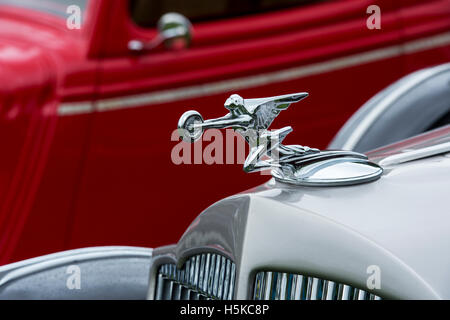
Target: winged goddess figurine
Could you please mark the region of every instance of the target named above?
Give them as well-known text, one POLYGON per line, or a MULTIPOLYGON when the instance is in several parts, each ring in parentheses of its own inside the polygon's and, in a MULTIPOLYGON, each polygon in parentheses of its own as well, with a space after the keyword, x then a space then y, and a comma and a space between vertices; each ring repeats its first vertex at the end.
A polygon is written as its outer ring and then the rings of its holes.
MULTIPOLYGON (((205 130, 214 128, 218 129, 231 128, 240 133, 250 146, 250 151, 244 163, 244 171, 251 172, 272 169, 272 175, 280 181, 296 184, 313 185, 324 184, 320 181, 307 178, 311 175, 324 168, 325 161, 338 158, 351 162, 368 161, 365 155, 349 151, 321 151, 317 149, 299 145, 283 145, 282 142, 289 133, 294 130, 289 126, 275 130, 268 130, 271 124, 281 111, 285 110, 293 103, 298 102, 308 96, 307 92, 302 92, 265 98, 245 99, 236 94, 231 95, 226 101, 224 105, 229 112, 225 116, 214 119, 206 120, 196 111, 187 111, 180 118, 178 124, 179 135, 185 142, 195 142, 200 138, 205 130), (311 167, 311 163, 316 164, 321 161, 322 166, 311 167)), ((332 185, 345 184, 351 184, 348 178, 341 181, 329 181, 332 185)), ((337 164, 335 161, 327 164, 337 164)))

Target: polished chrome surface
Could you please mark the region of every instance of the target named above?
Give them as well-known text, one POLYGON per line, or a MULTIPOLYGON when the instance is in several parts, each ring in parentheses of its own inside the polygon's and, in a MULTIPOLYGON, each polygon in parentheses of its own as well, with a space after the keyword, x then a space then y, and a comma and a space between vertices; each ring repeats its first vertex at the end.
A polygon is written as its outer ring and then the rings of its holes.
POLYGON ((363 290, 355 288, 351 286, 335 282, 314 277, 310 277, 296 274, 277 272, 258 272, 255 278, 253 299, 258 300, 380 300, 382 299, 378 296, 363 290))
POLYGON ((384 171, 378 165, 368 161, 365 155, 350 151, 321 151, 317 149, 299 145, 284 145, 280 142, 293 130, 290 126, 275 130, 267 130, 281 111, 286 110, 290 105, 307 97, 308 93, 303 92, 266 98, 254 99, 245 99, 235 93, 226 100, 224 107, 229 110, 228 114, 219 118, 206 120, 196 111, 187 111, 179 118, 178 129, 181 139, 188 142, 194 142, 201 138, 205 129, 215 129, 232 128, 241 134, 250 146, 250 151, 244 163, 244 171, 252 172, 271 169, 274 177, 279 181, 296 185, 319 186, 331 186, 348 185, 368 182, 378 179, 384 171))
POLYGON ((383 166, 387 166, 399 164, 410 161, 412 161, 440 154, 449 153, 450 151, 450 142, 445 142, 447 143, 443 143, 415 150, 408 150, 402 153, 397 154, 389 156, 381 160, 379 164, 383 166))
MULTIPOLYGON (((329 186, 350 185, 367 182, 378 179, 383 172, 381 168, 377 165, 364 159, 359 159, 355 157, 344 157, 340 158, 333 158, 316 162, 309 163, 296 170, 293 174, 295 178, 295 184, 299 184, 307 186, 321 186, 325 185, 329 186)), ((279 181, 288 183, 292 183, 292 177, 287 178, 277 170, 273 170, 272 175, 279 181)))
POLYGON ((130 51, 137 52, 154 49, 155 48, 162 44, 168 49, 179 49, 189 47, 192 39, 192 24, 186 17, 177 13, 171 12, 163 15, 158 22, 157 26, 158 28, 158 36, 149 42, 145 42, 140 40, 131 40, 128 44, 128 48, 130 51))
POLYGON ((198 124, 203 123, 203 119, 200 113, 196 111, 191 110, 184 113, 180 118, 178 124, 178 129, 180 137, 185 141, 194 142, 198 140, 202 135, 203 131, 199 128, 194 128, 193 124, 198 124))
POLYGON ((155 300, 208 300, 212 299, 231 300, 233 297, 236 268, 234 263, 226 257, 217 254, 209 253, 208 253, 193 256, 187 260, 181 269, 177 269, 175 264, 164 264, 159 267, 156 286, 155 295, 155 300))

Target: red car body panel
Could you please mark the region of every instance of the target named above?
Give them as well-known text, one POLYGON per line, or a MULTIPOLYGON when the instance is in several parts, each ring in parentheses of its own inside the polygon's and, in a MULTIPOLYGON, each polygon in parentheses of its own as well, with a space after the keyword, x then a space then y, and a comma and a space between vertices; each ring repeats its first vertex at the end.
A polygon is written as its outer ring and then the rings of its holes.
POLYGON ((308 90, 310 97, 292 108, 276 122, 276 126, 292 125, 295 129, 288 141, 323 148, 350 115, 373 94, 404 75, 418 69, 450 60, 450 0, 423 1, 413 0, 391 1, 332 1, 281 11, 194 24, 194 41, 191 48, 181 51, 167 51, 161 48, 137 55, 128 52, 127 43, 133 39, 153 39, 157 30, 137 28, 128 15, 128 2, 123 0, 90 1, 82 30, 67 30, 64 20, 40 12, 9 7, 0 7, 0 132, 2 151, 0 166, 0 264, 60 250, 95 245, 116 245, 158 246, 176 241, 196 215, 213 202, 267 180, 267 176, 244 173, 240 164, 218 165, 174 165, 171 159, 171 150, 178 142, 170 140, 180 115, 192 106, 208 119, 226 113, 221 106, 229 94, 236 92, 245 97, 260 97, 308 90), (366 8, 372 4, 378 4, 382 11, 382 29, 368 30, 366 8))

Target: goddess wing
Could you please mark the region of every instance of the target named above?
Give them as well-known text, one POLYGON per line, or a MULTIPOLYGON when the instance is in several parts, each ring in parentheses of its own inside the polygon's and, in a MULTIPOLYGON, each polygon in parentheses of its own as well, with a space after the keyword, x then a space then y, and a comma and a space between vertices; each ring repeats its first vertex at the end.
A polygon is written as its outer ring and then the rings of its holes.
POLYGON ((267 98, 255 99, 244 99, 245 107, 249 113, 254 115, 255 121, 255 130, 268 129, 273 121, 278 115, 281 111, 287 109, 291 103, 297 102, 307 97, 308 93, 302 92, 304 93, 299 93, 277 96, 267 98))

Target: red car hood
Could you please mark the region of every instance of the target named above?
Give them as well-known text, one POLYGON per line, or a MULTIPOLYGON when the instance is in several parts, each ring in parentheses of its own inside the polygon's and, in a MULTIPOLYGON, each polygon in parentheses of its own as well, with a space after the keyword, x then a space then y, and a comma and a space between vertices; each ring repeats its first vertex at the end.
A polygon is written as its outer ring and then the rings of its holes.
POLYGON ((40 21, 30 21, 16 17, 12 18, 4 16, 0 12, 0 84, 0 101, 1 105, 0 112, 1 119, 5 117, 5 111, 11 109, 6 105, 15 105, 18 99, 40 99, 43 92, 49 93, 53 90, 42 90, 49 86, 53 87, 58 83, 63 83, 70 67, 82 60, 86 51, 80 35, 57 27, 45 24, 40 21))
POLYGON ((0 159, 0 245, 3 249, 1 259, 8 256, 15 247, 36 194, 36 187, 40 182, 58 122, 56 111, 61 100, 64 96, 69 74, 73 74, 73 70, 85 62, 83 47, 79 43, 79 37, 57 26, 46 25, 40 21, 38 14, 32 21, 12 15, 7 16, 0 9, 0 144, 2 152, 0 159))
POLYGON ((51 60, 46 52, 37 46, 30 46, 28 43, 15 41, 15 42, 6 40, 0 38, 0 81, 3 85, 0 87, 1 115, 2 119, 5 117, 11 118, 11 108, 17 107, 17 102, 24 99, 28 101, 33 97, 36 99, 42 88, 53 82, 55 77, 54 70, 51 65, 51 60))

